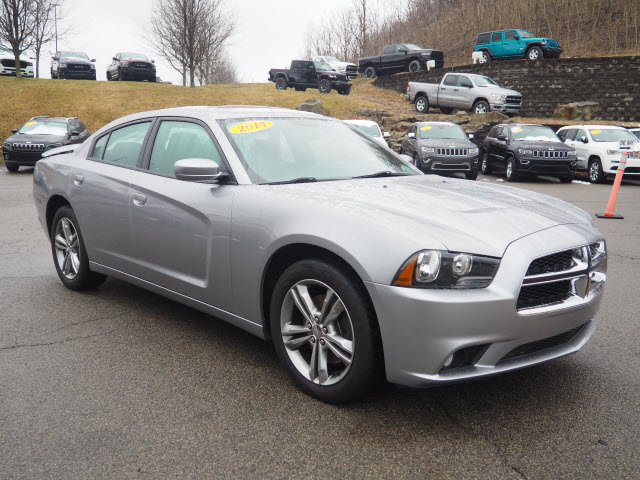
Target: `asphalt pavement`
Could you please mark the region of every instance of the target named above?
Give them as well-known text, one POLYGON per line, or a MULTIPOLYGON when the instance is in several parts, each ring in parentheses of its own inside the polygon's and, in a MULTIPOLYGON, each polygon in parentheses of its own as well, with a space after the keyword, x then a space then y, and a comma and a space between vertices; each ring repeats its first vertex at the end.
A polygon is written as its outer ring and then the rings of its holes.
MULTIPOLYGON (((625 220, 593 220, 606 236, 609 250, 609 274, 598 331, 579 353, 540 366, 470 383, 420 390, 385 385, 364 400, 347 406, 326 405, 301 393, 281 369, 271 345, 221 321, 131 285, 110 278, 97 292, 77 293, 65 289, 55 273, 48 241, 38 222, 31 194, 32 169, 10 174, 0 164, 0 479, 151 478, 358 478, 640 479, 640 343, 639 339, 640 247, 640 182, 624 182, 616 209, 625 220)), ((568 185, 549 179, 520 182, 517 186, 556 196, 594 213, 603 211, 612 185, 592 185, 580 180, 568 185)), ((502 182, 500 177, 480 175, 478 181, 502 182)))

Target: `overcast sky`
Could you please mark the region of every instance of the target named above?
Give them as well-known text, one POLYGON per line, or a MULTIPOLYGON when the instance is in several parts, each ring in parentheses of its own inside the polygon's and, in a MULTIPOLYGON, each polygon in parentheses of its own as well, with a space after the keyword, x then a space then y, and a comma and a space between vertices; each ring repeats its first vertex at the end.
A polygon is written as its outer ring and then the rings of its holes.
MULTIPOLYGON (((227 5, 236 18, 238 27, 228 49, 243 82, 267 82, 268 69, 288 66, 292 59, 299 58, 303 51, 305 36, 310 26, 348 4, 348 0, 246 0, 238 1, 228 0, 227 5)), ((144 31, 151 15, 153 0, 65 0, 65 14, 67 18, 62 23, 69 23, 74 33, 59 41, 57 50, 81 50, 96 60, 97 80, 106 80, 106 68, 115 54, 124 51, 143 53, 156 61, 158 76, 175 83, 181 83, 181 76, 159 57, 144 40, 144 31)), ((50 78, 50 54, 56 50, 53 42, 41 59, 40 69, 42 78, 50 78)))

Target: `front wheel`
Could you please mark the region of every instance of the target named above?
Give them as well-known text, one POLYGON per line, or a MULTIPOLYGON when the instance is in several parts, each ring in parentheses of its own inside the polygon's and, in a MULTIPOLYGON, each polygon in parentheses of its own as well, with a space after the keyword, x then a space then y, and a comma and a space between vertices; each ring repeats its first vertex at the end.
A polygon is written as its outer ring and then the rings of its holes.
POLYGON ((465 175, 466 179, 469 180, 476 180, 478 175, 478 170, 473 170, 470 172, 466 172, 465 175))
POLYGON ((270 324, 274 345, 280 361, 297 385, 308 394, 326 402, 339 403, 355 400, 369 391, 382 373, 380 340, 376 316, 365 289, 355 274, 336 264, 321 259, 307 259, 295 263, 288 268, 277 281, 272 298, 270 312, 270 324))
POLYGON ((374 79, 377 75, 376 71, 374 67, 367 67, 365 70, 364 74, 367 79, 374 79))
POLYGON ((343 88, 337 91, 341 95, 349 95, 351 87, 350 86, 348 87, 343 88))
POLYGON ((594 158, 590 160, 588 169, 589 175, 589 181, 592 183, 602 183, 604 180, 604 174, 600 158, 594 158))
POLYGON ((5 167, 6 167, 8 172, 17 172, 19 169, 19 164, 10 162, 5 162, 5 167))
POLYGON ((563 183, 572 183, 575 177, 575 174, 572 174, 568 176, 559 177, 560 182, 563 183))
POLYGON ((427 112, 429 108, 429 104, 427 98, 424 96, 420 96, 415 99, 415 108, 417 112, 421 113, 425 113, 427 112))
POLYGON ((106 276, 91 271, 83 240, 74 211, 68 206, 64 206, 57 210, 54 216, 50 233, 51 245, 55 268, 62 283, 69 289, 78 291, 94 289, 105 281, 106 276))
POLYGON ((488 102, 487 102, 483 100, 480 100, 474 104, 473 109, 473 113, 476 114, 484 114, 488 113, 490 108, 488 102))
POLYGON ((118 81, 125 81, 124 74, 119 68, 118 73, 118 81))
POLYGON ((531 47, 527 53, 527 59, 531 61, 535 61, 538 60, 543 57, 543 53, 540 47, 537 46, 531 47))
POLYGON ((515 158, 512 157, 508 159, 506 170, 506 177, 507 181, 511 182, 515 182, 518 181, 518 173, 515 158))
POLYGON ((421 66, 420 61, 416 60, 415 60, 410 63, 408 68, 410 73, 416 73, 420 71, 421 70, 421 66))
POLYGON ((328 79, 323 79, 319 82, 318 87, 319 93, 323 94, 327 94, 330 93, 332 88, 331 83, 328 79))
POLYGON ((482 157, 481 164, 481 170, 483 174, 487 175, 491 173, 492 171, 491 165, 489 164, 488 153, 489 152, 485 152, 482 157))
POLYGON ((281 90, 285 90, 289 87, 288 86, 286 79, 284 77, 280 77, 275 81, 276 89, 281 90))

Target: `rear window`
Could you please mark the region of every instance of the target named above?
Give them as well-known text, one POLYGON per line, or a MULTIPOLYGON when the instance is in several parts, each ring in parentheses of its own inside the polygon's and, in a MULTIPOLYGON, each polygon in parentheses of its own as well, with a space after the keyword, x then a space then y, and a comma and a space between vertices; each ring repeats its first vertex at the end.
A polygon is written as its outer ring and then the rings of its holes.
POLYGON ((490 33, 482 33, 478 35, 477 39, 476 44, 488 44, 490 40, 490 33))

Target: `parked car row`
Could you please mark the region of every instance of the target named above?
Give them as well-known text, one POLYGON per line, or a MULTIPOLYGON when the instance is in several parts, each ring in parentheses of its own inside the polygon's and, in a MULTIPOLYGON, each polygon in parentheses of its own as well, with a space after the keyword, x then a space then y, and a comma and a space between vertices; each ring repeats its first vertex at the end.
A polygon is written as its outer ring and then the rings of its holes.
MULTIPOLYGON (((144 54, 128 52, 119 52, 112 59, 112 63, 107 67, 106 76, 108 81, 116 80, 121 81, 142 81, 164 83, 156 75, 156 68, 153 60, 149 60, 144 54)), ((96 80, 96 69, 95 65, 96 59, 90 59, 86 53, 77 51, 59 51, 53 55, 51 65, 51 79, 79 79, 96 80)))

